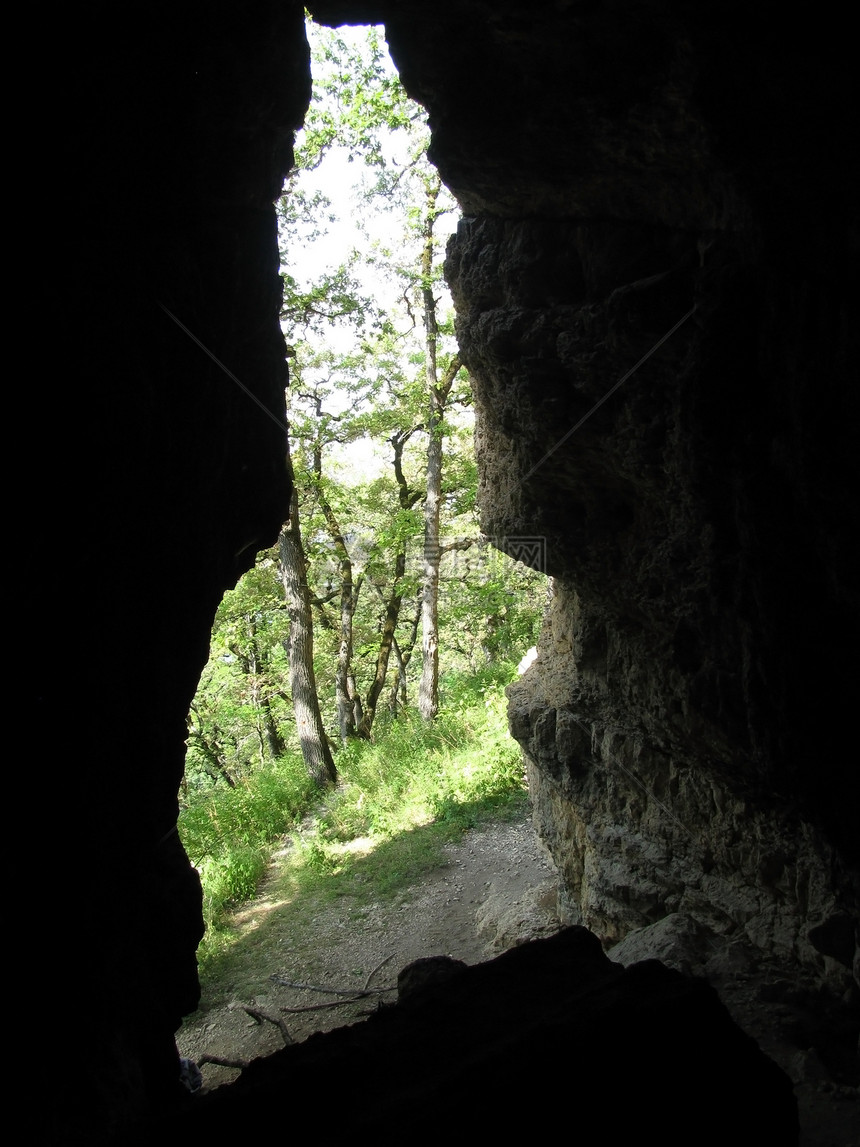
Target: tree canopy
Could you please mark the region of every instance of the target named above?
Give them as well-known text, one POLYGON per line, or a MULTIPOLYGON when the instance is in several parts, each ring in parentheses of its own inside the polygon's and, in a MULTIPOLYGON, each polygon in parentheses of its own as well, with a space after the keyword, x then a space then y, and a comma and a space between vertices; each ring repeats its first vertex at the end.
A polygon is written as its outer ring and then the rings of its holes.
POLYGON ((379 709, 394 713, 417 700, 427 721, 435 717, 446 670, 476 670, 493 659, 519 658, 534 641, 545 598, 541 576, 494 551, 479 534, 470 386, 454 339, 452 306, 442 275, 444 245, 458 218, 455 203, 427 158, 429 135, 422 109, 408 99, 388 58, 379 29, 321 29, 309 24, 314 72, 314 97, 296 148, 296 163, 278 207, 284 287, 283 323, 291 375, 287 401, 296 496, 278 547, 266 553, 221 604, 213 631, 212 652, 189 718, 189 783, 230 785, 256 765, 300 745, 309 770, 321 784, 334 779, 333 749, 352 738, 370 738, 379 709), (308 723, 315 726, 316 756, 305 751, 308 723), (309 690, 317 699, 318 721, 304 708, 309 690))

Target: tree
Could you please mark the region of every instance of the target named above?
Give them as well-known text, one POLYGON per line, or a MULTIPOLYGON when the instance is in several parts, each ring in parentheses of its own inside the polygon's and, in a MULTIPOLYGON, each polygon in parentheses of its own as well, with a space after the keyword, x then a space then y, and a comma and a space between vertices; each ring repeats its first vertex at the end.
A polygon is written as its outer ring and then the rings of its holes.
MULTIPOLYGON (((323 37, 322 58, 333 66, 317 87, 318 106, 310 114, 303 148, 298 151, 305 169, 317 170, 338 144, 352 146, 372 175, 364 187, 364 200, 404 221, 396 250, 407 254, 399 259, 378 239, 371 244, 371 261, 386 272, 387 281, 400 283, 398 298, 402 320, 376 313, 369 324, 377 336, 362 338, 364 358, 357 370, 365 379, 365 403, 387 392, 387 412, 397 412, 394 426, 370 406, 364 415, 366 432, 378 433, 384 423, 393 449, 400 511, 412 510, 421 496, 403 476, 403 447, 420 430, 427 442, 424 464, 423 670, 420 694, 422 712, 432 718, 438 709, 438 593, 444 416, 461 363, 453 350, 443 350, 443 339, 451 340, 450 329, 439 324, 437 292, 441 289, 436 222, 454 208, 426 154, 429 136, 414 105, 410 104, 395 77, 382 66, 379 38, 372 32, 366 53, 355 52, 336 32, 323 37), (384 383, 368 384, 369 377, 380 378, 380 348, 385 339, 399 343, 396 364, 384 383), (389 142, 397 132, 404 141, 392 150, 389 142), (415 311, 421 312, 421 331, 416 330, 415 311)), ((407 558, 405 547, 396 548, 386 593, 375 583, 384 605, 374 669, 360 716, 356 721, 357 690, 349 690, 353 622, 356 605, 351 557, 340 522, 322 493, 321 448, 317 437, 314 456, 314 484, 329 533, 337 552, 341 579, 341 625, 336 679, 341 737, 369 735, 392 655, 403 597, 407 558)), ((305 336, 309 329, 308 314, 319 315, 322 309, 316 304, 289 309, 291 339, 299 372, 307 372, 304 338, 296 337, 296 315, 303 316, 305 336)), ((319 201, 302 189, 298 178, 291 189, 300 206, 284 207, 282 218, 296 223, 307 204, 319 201)), ((337 295, 337 317, 368 323, 367 308, 337 295)), ((408 657, 399 656, 398 667, 403 692, 408 657)), ((356 372, 356 363, 340 362, 340 377, 356 372)), ((322 411, 317 388, 315 416, 319 427, 322 411)), ((331 281, 344 282, 346 263, 331 281)), ((351 416, 353 437, 362 416, 351 416)), ((305 290, 301 299, 318 299, 313 290, 305 290)), ((346 415, 328 413, 327 424, 346 415)))
POLYGON ((428 135, 421 110, 407 100, 374 30, 361 47, 357 31, 318 31, 314 55, 328 69, 316 77, 314 101, 280 212, 284 285, 283 325, 291 356, 289 413, 296 496, 276 550, 266 554, 226 600, 213 640, 212 654, 189 720, 189 757, 207 783, 231 784, 257 764, 297 745, 319 784, 331 783, 337 775, 330 738, 370 737, 384 698, 392 712, 410 698, 422 630, 418 705, 428 720, 438 712, 441 667, 476 668, 480 660, 508 650, 513 621, 524 634, 538 611, 517 610, 508 580, 478 541, 475 463, 471 440, 468 378, 459 361, 441 268, 446 226, 455 206, 426 157, 428 135), (342 211, 329 187, 357 172, 354 214, 364 226, 332 264, 321 254, 304 263, 293 256, 307 244, 319 251, 342 211))
POLYGON ((434 260, 435 244, 434 231, 441 180, 436 172, 426 172, 423 181, 425 194, 420 289, 424 335, 425 372, 428 407, 427 425, 426 486, 424 506, 423 586, 422 591, 422 673, 419 694, 419 709, 424 720, 432 720, 438 713, 439 648, 438 611, 440 566, 442 555, 440 529, 444 443, 444 418, 453 384, 462 367, 458 353, 451 357, 440 378, 439 373, 439 329, 435 291, 434 260))
MULTIPOLYGON (((350 737, 356 736, 362 719, 362 713, 352 669, 353 635, 353 620, 364 579, 362 573, 354 578, 353 563, 340 521, 331 501, 326 495, 322 469, 323 447, 322 435, 318 432, 314 435, 312 443, 312 476, 316 495, 338 562, 340 590, 339 599, 338 651, 335 672, 335 687, 339 729, 342 742, 346 743, 350 737)), ((313 405, 318 430, 340 420, 324 417, 323 396, 317 391, 304 395, 313 405)))
POLYGON ((188 749, 186 771, 189 778, 201 773, 217 783, 232 784, 255 766, 282 755, 291 727, 291 702, 282 685, 285 666, 286 611, 275 558, 270 552, 260 555, 257 563, 232 591, 225 594, 216 614, 210 646, 210 659, 203 672, 188 718, 188 749))
POLYGON ((279 541, 280 569, 290 617, 289 644, 289 657, 291 692, 302 755, 309 773, 319 787, 336 784, 337 773, 321 714, 316 684, 313 655, 313 631, 311 601, 307 580, 307 566, 301 539, 297 494, 294 488, 289 519, 282 529, 279 541))
MULTIPOLYGON (((393 559, 393 573, 390 591, 384 601, 385 611, 374 675, 369 688, 358 735, 369 738, 380 697, 385 684, 391 654, 396 646, 396 632, 403 601, 406 566, 406 535, 401 533, 398 537, 393 559)), ((415 432, 414 428, 396 431, 389 440, 393 450, 392 464, 396 482, 400 509, 408 514, 422 496, 421 491, 410 487, 403 470, 403 450, 415 432)), ((405 691, 405 677, 406 663, 400 658, 400 670, 404 677, 403 687, 405 691)))
MULTIPOLYGON (((377 479, 364 488, 341 488, 330 473, 323 473, 323 460, 326 449, 372 431, 379 436, 392 422, 392 407, 386 404, 383 409, 332 414, 324 406, 328 390, 319 382, 292 394, 293 435, 298 447, 297 483, 308 511, 317 511, 319 528, 325 530, 332 547, 327 569, 336 564, 340 604, 338 625, 321 611, 324 627, 338 636, 335 678, 339 730, 343 742, 354 736, 369 739, 394 648, 404 593, 413 584, 406 578, 407 550, 419 524, 413 509, 423 497, 423 489, 411 485, 404 471, 404 450, 419 428, 396 429, 388 438, 395 484, 377 479), (357 684, 353 665, 354 621, 363 585, 370 584, 383 607, 379 616, 373 669, 363 698, 357 684), (357 573, 351 547, 361 553, 362 568, 357 573), (342 526, 342 509, 350 514, 350 533, 342 526)), ((338 590, 312 594, 312 601, 320 608, 336 597, 338 590)), ((369 636, 362 640, 363 649, 368 652, 373 641, 369 636)))

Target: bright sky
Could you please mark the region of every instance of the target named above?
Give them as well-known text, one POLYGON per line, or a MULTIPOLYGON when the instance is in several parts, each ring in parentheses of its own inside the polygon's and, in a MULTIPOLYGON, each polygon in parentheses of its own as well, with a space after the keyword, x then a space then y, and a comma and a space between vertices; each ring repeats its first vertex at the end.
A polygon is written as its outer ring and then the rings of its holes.
MULTIPOLYGON (((367 177, 365 165, 358 161, 351 162, 346 148, 332 148, 316 170, 302 173, 300 177, 303 191, 310 198, 316 191, 324 194, 331 203, 329 211, 337 220, 321 224, 324 233, 300 244, 290 243, 285 268, 303 287, 309 287, 323 272, 336 270, 354 249, 369 253, 374 242, 391 245, 402 225, 391 213, 373 209, 361 195, 362 183, 367 177)), ((386 275, 368 263, 356 268, 363 293, 385 304, 390 313, 396 313, 404 285, 390 274, 386 275)), ((390 464, 388 447, 382 450, 364 441, 338 452, 340 464, 364 478, 390 464)), ((320 336, 327 347, 347 354, 355 344, 356 332, 346 323, 331 323, 320 336)), ((456 229, 457 215, 453 210, 438 219, 435 228, 442 251, 450 233, 456 229)), ((367 28, 343 26, 336 34, 346 42, 358 46, 367 36, 367 28)), ((395 133, 391 134, 391 157, 394 162, 404 162, 407 144, 395 133)), ((315 36, 329 34, 309 22, 308 34, 313 48, 315 36)), ((445 287, 440 287, 443 310, 451 305, 445 299, 445 287)), ((336 398, 327 403, 327 409, 337 412, 336 398)), ((314 71, 321 65, 315 60, 311 60, 314 71)), ((336 460, 333 448, 329 458, 336 460)))
MULTIPOLYGON (((303 284, 309 284, 324 270, 335 270, 353 249, 369 252, 374 241, 383 243, 392 241, 392 216, 381 210, 373 211, 362 197, 361 190, 366 171, 362 163, 350 160, 350 153, 344 148, 331 148, 317 170, 301 173, 301 185, 309 196, 318 191, 331 201, 331 213, 337 217, 335 222, 325 222, 326 232, 302 247, 290 247, 288 270, 303 284)), ((443 250, 449 235, 456 230, 458 213, 454 210, 439 217, 435 228, 443 250)), ((384 298, 391 291, 391 283, 368 266, 363 271, 375 296, 384 298)), ((336 32, 348 44, 357 46, 367 39, 367 26, 343 26, 336 32)), ((390 138, 389 158, 395 163, 403 163, 406 157, 406 143, 393 131, 390 138)), ((329 31, 307 21, 308 37, 313 49, 315 39, 329 31)), ((312 57, 312 68, 316 77, 321 64, 312 57)), ((392 74, 397 72, 387 53, 385 57, 392 74)), ((376 29, 384 44, 384 30, 381 26, 376 29)))

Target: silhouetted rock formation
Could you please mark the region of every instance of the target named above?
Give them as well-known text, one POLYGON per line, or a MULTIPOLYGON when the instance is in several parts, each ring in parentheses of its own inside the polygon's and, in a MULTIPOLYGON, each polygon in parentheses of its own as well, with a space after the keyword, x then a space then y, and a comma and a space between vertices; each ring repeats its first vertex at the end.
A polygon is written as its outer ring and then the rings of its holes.
POLYGON ((170 1131, 180 1139, 203 1136, 213 1144, 229 1144, 247 1135, 249 1126, 262 1135, 289 1122, 323 1119, 326 1138, 367 1137, 382 1143, 489 1140, 511 1141, 513 1136, 595 1135, 610 1127, 613 1140, 648 1128, 653 1138, 665 1145, 748 1143, 792 1144, 797 1140, 797 1119, 790 1081, 731 1020, 711 988, 651 961, 625 969, 606 958, 596 937, 583 928, 572 928, 550 939, 535 941, 423 988, 403 1003, 382 1009, 362 1023, 319 1035, 252 1064, 236 1083, 190 1104, 187 1119, 171 1122, 170 1131))

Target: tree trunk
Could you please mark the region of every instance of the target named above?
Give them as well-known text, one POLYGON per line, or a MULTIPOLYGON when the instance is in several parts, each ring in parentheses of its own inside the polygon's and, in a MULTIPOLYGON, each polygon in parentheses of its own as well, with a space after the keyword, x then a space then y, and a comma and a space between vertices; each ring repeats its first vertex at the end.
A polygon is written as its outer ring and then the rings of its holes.
POLYGON ((391 591, 386 604, 386 609, 374 676, 366 698, 362 720, 358 732, 361 737, 369 739, 378 701, 384 687, 402 601, 402 595, 399 590, 405 571, 406 560, 404 551, 399 551, 395 559, 394 578, 391 591))
POLYGON ((406 707, 408 701, 407 694, 407 672, 415 646, 421 618, 421 598, 419 594, 410 624, 407 642, 395 642, 394 650, 398 667, 398 678, 393 687, 389 701, 389 709, 392 714, 396 713, 399 706, 406 707))
MULTIPOLYGON (((384 601, 386 606, 375 673, 367 697, 364 712, 358 730, 360 736, 369 738, 379 699, 384 687, 392 649, 396 649, 396 631, 402 604, 402 586, 406 568, 406 553, 405 544, 399 547, 395 556, 393 578, 389 595, 384 601)), ((415 431, 411 429, 407 431, 398 431, 389 439, 394 451, 392 463, 398 488, 398 498, 401 509, 411 509, 421 497, 421 491, 411 489, 403 471, 403 450, 415 431)))
POLYGON ((424 511, 424 535, 422 585, 422 672, 419 689, 419 709, 423 718, 428 721, 433 720, 438 713, 438 591, 441 556, 439 531, 441 498, 442 440, 434 388, 433 411, 428 425, 429 441, 427 451, 427 487, 424 511))
POLYGON ((307 581, 307 564, 301 540, 297 495, 294 488, 291 503, 290 518, 281 531, 279 546, 281 574, 290 620, 288 647, 292 697, 303 759, 310 775, 318 786, 325 787, 337 783, 337 772, 322 720, 316 686, 313 659, 313 635, 311 602, 307 581))
MULTIPOLYGON (((354 583, 352 561, 337 517, 330 503, 323 493, 322 478, 322 450, 318 442, 314 444, 313 460, 320 505, 339 560, 340 594, 340 613, 338 654, 335 672, 336 699, 340 736, 342 743, 357 735, 354 701, 350 691, 350 680, 352 673, 353 633, 353 620, 363 580, 361 575, 354 583)), ((321 401, 317 398, 317 416, 321 415, 321 401)))
POLYGON ((268 684, 264 673, 257 640, 257 625, 256 618, 250 614, 245 617, 249 643, 248 672, 252 678, 253 704, 258 711, 262 721, 261 752, 272 760, 276 760, 285 753, 286 747, 275 720, 271 705, 268 684))
POLYGON ((442 493, 443 417, 452 385, 461 364, 458 355, 453 358, 440 382, 437 369, 438 330, 433 282, 434 227, 440 183, 435 180, 427 184, 422 259, 422 305, 425 336, 425 373, 429 408, 427 425, 426 488, 424 510, 423 586, 422 593, 422 672, 419 689, 419 710, 425 721, 433 720, 438 713, 438 679, 439 675, 438 622, 439 572, 441 561, 440 517, 442 493))

